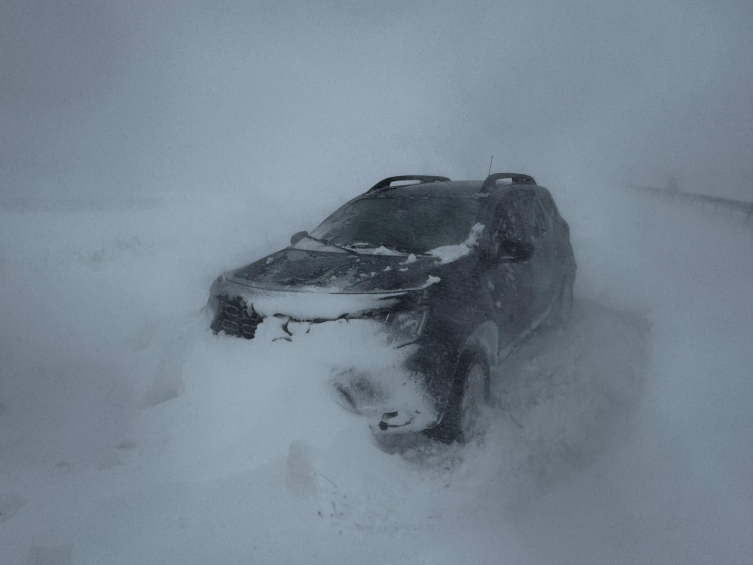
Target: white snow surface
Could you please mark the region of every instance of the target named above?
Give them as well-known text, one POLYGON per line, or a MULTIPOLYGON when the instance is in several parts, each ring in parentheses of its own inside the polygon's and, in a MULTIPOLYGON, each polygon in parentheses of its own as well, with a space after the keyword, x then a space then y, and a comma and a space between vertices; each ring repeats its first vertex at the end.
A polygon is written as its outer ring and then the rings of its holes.
POLYGON ((495 372, 494 407, 487 415, 489 431, 466 446, 419 444, 394 452, 374 443, 365 419, 341 409, 332 392, 331 380, 354 366, 389 371, 399 360, 361 327, 324 324, 287 342, 261 335, 253 341, 211 335, 201 311, 211 282, 221 272, 284 247, 290 234, 275 212, 286 207, 271 200, 244 209, 235 202, 186 202, 137 211, 0 212, 0 563, 139 564, 359 563, 630 564, 749 563, 753 548, 753 449, 753 373, 753 229, 724 217, 686 207, 680 209, 601 187, 588 193, 562 192, 557 202, 571 226, 578 265, 575 320, 569 332, 539 331, 495 372))
POLYGON ((433 256, 440 259, 440 264, 446 264, 457 260, 470 253, 473 248, 478 245, 478 240, 484 228, 483 224, 477 223, 472 228, 466 240, 458 244, 438 247, 427 252, 427 255, 433 256))

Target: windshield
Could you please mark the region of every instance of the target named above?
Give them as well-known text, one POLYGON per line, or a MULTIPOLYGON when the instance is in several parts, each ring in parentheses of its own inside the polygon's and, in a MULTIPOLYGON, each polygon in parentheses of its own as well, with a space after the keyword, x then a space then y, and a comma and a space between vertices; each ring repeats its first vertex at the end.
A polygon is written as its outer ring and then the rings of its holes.
POLYGON ((465 241, 478 216, 479 200, 469 198, 400 196, 396 197, 381 197, 360 199, 337 211, 313 231, 311 235, 319 239, 355 249, 369 249, 384 248, 405 253, 422 254, 439 247, 457 244, 465 241))

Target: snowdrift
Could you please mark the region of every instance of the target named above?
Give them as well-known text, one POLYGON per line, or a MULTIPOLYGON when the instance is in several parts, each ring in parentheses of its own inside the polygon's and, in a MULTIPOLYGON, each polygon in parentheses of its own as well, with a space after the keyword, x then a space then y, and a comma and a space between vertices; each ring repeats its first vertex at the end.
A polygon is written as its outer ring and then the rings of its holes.
POLYGON ((263 331, 253 341, 213 336, 200 310, 216 274, 284 246, 290 230, 266 220, 263 207, 253 217, 217 207, 166 205, 141 211, 4 213, 0 223, 1 343, 0 418, 0 545, 3 562, 120 563, 280 563, 493 562, 528 563, 741 561, 749 548, 750 453, 741 440, 753 428, 743 399, 750 397, 752 317, 751 265, 738 259, 753 256, 752 234, 699 215, 691 218, 704 234, 687 230, 688 213, 643 206, 640 199, 610 195, 602 216, 569 214, 579 266, 575 319, 570 331, 540 331, 496 369, 486 433, 465 447, 420 441, 393 451, 373 442, 366 420, 341 408, 332 387, 333 376, 349 366, 380 366, 388 377, 399 360, 370 345, 364 333, 327 324, 290 342, 265 340, 263 331))

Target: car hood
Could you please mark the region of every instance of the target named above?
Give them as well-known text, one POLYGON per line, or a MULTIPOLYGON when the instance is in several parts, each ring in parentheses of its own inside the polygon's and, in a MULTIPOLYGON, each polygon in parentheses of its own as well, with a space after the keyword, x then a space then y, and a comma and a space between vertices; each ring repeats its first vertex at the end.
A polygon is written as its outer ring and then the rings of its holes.
POLYGON ((373 255, 311 251, 287 248, 227 274, 231 281, 261 289, 295 291, 306 291, 353 294, 394 292, 424 288, 440 279, 433 276, 440 262, 434 257, 373 255))

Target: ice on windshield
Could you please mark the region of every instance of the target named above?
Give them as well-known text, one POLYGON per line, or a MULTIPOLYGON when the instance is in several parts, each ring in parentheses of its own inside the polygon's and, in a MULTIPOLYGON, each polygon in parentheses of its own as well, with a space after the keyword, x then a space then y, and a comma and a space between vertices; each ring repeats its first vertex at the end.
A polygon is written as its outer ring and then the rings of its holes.
MULTIPOLYGON (((354 249, 361 253, 392 254, 425 254, 430 250, 455 245, 466 240, 478 214, 479 208, 477 199, 462 198, 402 196, 388 197, 383 196, 359 199, 334 213, 312 232, 312 236, 354 249)), ((303 240, 295 246, 302 249, 323 249, 322 245, 310 240, 303 240)))

